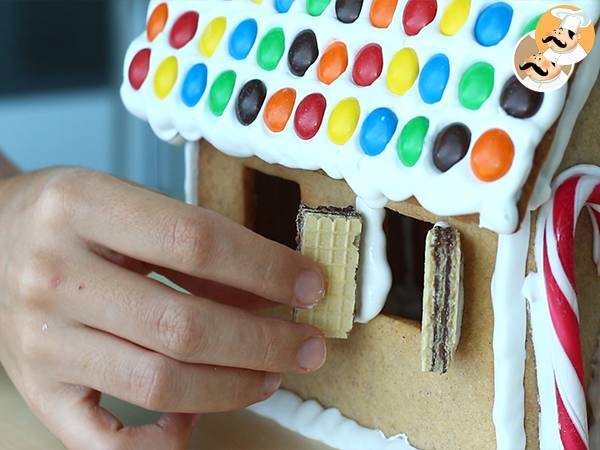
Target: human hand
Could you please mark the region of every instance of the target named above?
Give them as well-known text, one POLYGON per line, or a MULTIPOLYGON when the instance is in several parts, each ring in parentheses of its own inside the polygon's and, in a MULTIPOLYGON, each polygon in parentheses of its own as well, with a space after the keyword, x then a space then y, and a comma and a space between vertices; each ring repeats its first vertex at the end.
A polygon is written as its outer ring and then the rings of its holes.
POLYGON ((268 397, 279 387, 282 372, 308 372, 323 365, 326 345, 321 334, 312 327, 254 315, 250 310, 271 302, 307 307, 318 302, 324 293, 323 280, 315 265, 300 254, 268 240, 212 212, 187 205, 102 174, 80 169, 54 169, 15 177, 0 183, 0 361, 31 409, 69 449, 184 449, 197 414, 237 409, 268 397), (139 406, 165 413, 157 424, 127 428, 98 403, 103 392, 139 406), (192 292, 192 296, 180 293, 144 276, 150 271, 162 273, 192 292))

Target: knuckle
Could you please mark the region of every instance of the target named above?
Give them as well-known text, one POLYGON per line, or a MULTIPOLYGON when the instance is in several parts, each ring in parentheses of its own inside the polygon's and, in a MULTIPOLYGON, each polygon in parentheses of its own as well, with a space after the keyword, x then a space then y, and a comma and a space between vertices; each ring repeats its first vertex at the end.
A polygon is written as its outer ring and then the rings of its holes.
POLYGON ((138 364, 131 375, 130 383, 131 383, 130 389, 139 400, 141 406, 146 409, 160 411, 165 409, 167 401, 172 385, 172 369, 168 362, 162 358, 153 356, 138 364))
POLYGON ((35 206, 36 212, 36 216, 41 223, 45 225, 59 225, 65 223, 68 218, 69 205, 73 203, 76 194, 81 188, 82 183, 87 180, 92 176, 93 172, 83 169, 65 169, 57 172, 46 182, 38 196, 35 206))
POLYGON ((259 341, 263 344, 259 347, 261 350, 259 357, 262 369, 267 370, 273 368, 277 365, 278 353, 279 355, 277 341, 266 324, 261 324, 258 328, 258 335, 259 341))
POLYGON ((184 305, 178 306, 168 305, 159 316, 157 323, 158 336, 166 350, 172 355, 178 359, 187 360, 192 358, 203 351, 203 342, 202 329, 194 313, 189 306, 184 305))
POLYGON ((161 230, 160 229, 164 249, 167 253, 175 256, 187 267, 193 267, 197 269, 205 267, 209 264, 214 235, 212 223, 203 215, 199 215, 195 217, 177 217, 167 219, 161 230))
POLYGON ((58 289, 64 280, 62 272, 62 265, 57 258, 43 251, 34 251, 29 257, 25 258, 17 272, 16 279, 20 298, 35 303, 47 298, 49 293, 58 289))
POLYGON ((20 336, 20 348, 22 356, 28 361, 38 361, 43 352, 42 347, 43 341, 40 336, 40 331, 35 329, 31 324, 26 324, 21 327, 20 336))

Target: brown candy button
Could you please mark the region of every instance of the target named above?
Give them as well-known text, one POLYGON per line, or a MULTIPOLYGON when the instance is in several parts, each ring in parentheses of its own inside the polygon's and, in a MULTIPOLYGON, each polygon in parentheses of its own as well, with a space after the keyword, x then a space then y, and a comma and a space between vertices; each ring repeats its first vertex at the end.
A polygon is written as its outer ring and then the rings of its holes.
POLYGON ((438 135, 435 141, 433 152, 433 161, 435 166, 442 172, 446 172, 465 157, 469 149, 471 141, 471 132, 468 127, 461 123, 453 123, 444 128, 438 135))
POLYGON ((501 106, 506 113, 513 117, 523 119, 533 117, 539 110, 543 103, 544 97, 544 93, 537 92, 529 89, 519 82, 515 76, 512 76, 505 84, 502 91, 500 102, 501 106))
POLYGON ((317 40, 315 33, 311 30, 307 29, 299 33, 294 40, 289 50, 288 57, 288 62, 290 70, 293 74, 299 77, 304 76, 306 72, 316 61, 319 55, 317 40))

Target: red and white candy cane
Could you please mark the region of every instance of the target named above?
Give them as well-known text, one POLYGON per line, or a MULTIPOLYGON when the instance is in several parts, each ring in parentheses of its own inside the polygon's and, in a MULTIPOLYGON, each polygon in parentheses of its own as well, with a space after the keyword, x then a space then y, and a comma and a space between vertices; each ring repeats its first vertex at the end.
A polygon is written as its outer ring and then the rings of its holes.
POLYGON ((600 264, 600 167, 581 166, 568 172, 568 177, 556 185, 553 200, 545 205, 540 213, 539 227, 543 227, 543 249, 541 253, 542 261, 538 261, 538 270, 543 272, 551 326, 560 346, 552 351, 552 365, 557 406, 560 438, 565 450, 585 450, 589 449, 584 368, 581 345, 579 316, 577 300, 574 261, 574 241, 577 219, 584 207, 588 207, 594 228, 594 259, 596 264, 600 264))

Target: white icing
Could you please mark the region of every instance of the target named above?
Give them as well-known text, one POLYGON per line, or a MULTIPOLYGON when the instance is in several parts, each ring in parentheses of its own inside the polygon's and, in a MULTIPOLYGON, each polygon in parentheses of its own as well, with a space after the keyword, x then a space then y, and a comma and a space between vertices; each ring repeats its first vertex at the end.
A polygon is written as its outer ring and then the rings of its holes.
POLYGON ((496 444, 498 450, 512 450, 525 449, 526 437, 524 426, 524 377, 526 353, 525 349, 527 321, 526 301, 521 292, 525 277, 527 256, 530 240, 530 217, 528 213, 520 230, 516 234, 499 236, 497 255, 491 289, 494 317, 493 349, 494 353, 494 381, 495 391, 493 413, 493 419, 496 431, 496 444))
POLYGON ((575 81, 571 86, 568 97, 548 157, 544 163, 530 202, 530 210, 536 210, 549 199, 551 195, 550 184, 563 158, 577 119, 587 100, 594 86, 600 71, 600 38, 597 38, 593 49, 585 60, 578 65, 575 81))
POLYGON ((185 202, 191 205, 199 205, 199 200, 198 196, 199 190, 199 150, 200 146, 198 141, 194 141, 192 142, 186 142, 185 147, 185 183, 184 187, 185 193, 185 202))
POLYGON ((355 321, 361 323, 367 323, 378 315, 384 307, 392 282, 391 270, 388 264, 386 253, 386 240, 383 225, 386 210, 382 207, 378 208, 372 208, 361 199, 356 198, 356 207, 363 217, 363 230, 360 255, 362 260, 359 269, 359 284, 360 290, 355 321))
MULTIPOLYGON (((538 386, 540 405, 540 447, 544 449, 555 450, 560 442, 558 427, 558 416, 555 391, 555 383, 563 394, 565 406, 574 420, 575 425, 583 435, 587 435, 587 427, 585 395, 570 361, 564 352, 553 328, 549 312, 544 279, 543 252, 543 244, 544 230, 547 234, 548 256, 554 277, 567 297, 574 304, 574 290, 561 267, 557 254, 552 219, 552 202, 547 202, 541 209, 538 216, 535 245, 535 252, 538 272, 528 275, 523 291, 529 302, 531 315, 533 340, 536 358, 538 386)), ((600 167, 583 165, 571 168, 559 176, 552 184, 553 191, 567 179, 575 175, 588 175, 596 179, 582 182, 578 186, 576 205, 581 205, 586 200, 592 185, 600 176, 600 167)), ((594 241, 594 247, 598 248, 600 241, 594 241)), ((575 305, 574 311, 578 312, 575 305)))
MULTIPOLYGON (((287 167, 312 170, 323 169, 331 178, 344 178, 357 195, 372 205, 381 205, 385 200, 402 201, 414 195, 425 208, 437 215, 456 215, 480 212, 481 225, 508 234, 516 229, 518 220, 516 202, 531 168, 534 150, 548 129, 559 116, 565 99, 566 88, 547 94, 541 110, 532 119, 522 120, 508 116, 498 105, 503 84, 512 74, 512 51, 526 23, 533 17, 545 11, 548 5, 546 0, 509 1, 516 12, 508 36, 497 46, 488 48, 477 45, 471 33, 479 11, 487 4, 487 0, 474 0, 468 21, 461 31, 453 37, 444 37, 439 32, 439 22, 449 0, 439 1, 439 12, 435 20, 416 37, 406 37, 402 31, 402 14, 397 13, 390 27, 384 31, 370 26, 365 12, 354 25, 341 24, 335 17, 334 1, 320 18, 311 17, 303 11, 304 2, 295 2, 290 13, 283 15, 276 13, 270 1, 259 5, 243 0, 234 0, 224 3, 207 0, 180 0, 169 2, 170 14, 167 30, 182 12, 192 9, 201 11, 198 35, 191 43, 177 51, 168 46, 168 33, 161 33, 151 45, 144 34, 133 42, 126 55, 124 71, 125 77, 121 92, 124 103, 133 114, 148 121, 159 137, 168 140, 179 134, 191 142, 203 136, 225 153, 236 156, 257 156, 269 163, 278 163, 287 167), (284 58, 275 72, 264 72, 256 63, 257 43, 245 61, 236 61, 227 54, 227 40, 234 26, 247 17, 260 17, 258 39, 270 28, 284 25, 288 48, 295 35, 305 28, 317 29, 321 53, 329 42, 339 37, 347 44, 351 58, 368 42, 378 42, 384 50, 384 75, 370 87, 357 89, 351 81, 351 68, 331 86, 325 86, 316 79, 317 64, 313 65, 302 79, 291 76, 284 58), (271 94, 280 88, 292 86, 297 89, 299 100, 313 92, 321 92, 327 96, 328 108, 323 126, 315 138, 309 142, 302 141, 295 135, 292 123, 280 134, 269 133, 260 118, 249 127, 242 127, 235 118, 234 103, 241 86, 253 77, 263 80, 271 94), (497 127, 505 129, 514 139, 517 155, 509 173, 496 183, 484 183, 477 180, 470 169, 469 156, 445 174, 440 174, 433 165, 430 153, 434 138, 443 127, 455 121, 467 123, 473 134, 472 145, 486 129, 497 127), (369 112, 378 107, 389 107, 397 113, 400 121, 396 134, 384 152, 377 157, 368 157, 359 149, 359 129, 346 146, 335 146, 327 138, 327 121, 333 106, 349 95, 355 96, 361 104, 361 123, 369 112), (435 53, 444 52, 451 60, 451 75, 443 100, 435 105, 425 105, 420 99, 416 85, 402 97, 391 95, 384 82, 388 63, 396 52, 405 47, 416 48, 421 66, 435 53), (212 85, 216 75, 227 69, 234 69, 238 75, 234 96, 222 118, 215 118, 208 110, 207 93, 195 108, 185 107, 179 97, 182 80, 190 66, 203 60, 209 68, 208 86, 212 85), (487 61, 496 67, 496 83, 490 99, 477 111, 466 110, 458 101, 458 87, 462 74, 473 62, 487 61), (424 155, 414 168, 403 167, 396 154, 395 146, 399 133, 407 121, 418 115, 425 115, 431 122, 424 155), (206 60, 197 49, 198 36, 213 18, 223 15, 228 17, 228 31, 213 57, 206 60), (153 75, 161 62, 170 55, 176 55, 180 69, 177 83, 166 100, 160 100, 153 94, 153 75), (134 91, 126 80, 129 63, 139 49, 152 47, 150 76, 140 91, 134 91), (464 58, 465 48, 470 57, 464 58)), ((600 4, 595 0, 577 0, 577 4, 595 21, 600 13, 600 4)), ((367 12, 372 0, 366 0, 363 9, 367 12)), ((162 0, 153 0, 149 12, 162 0)))
POLYGON ((360 425, 355 421, 343 416, 339 410, 333 408, 325 409, 315 401, 304 401, 296 395, 286 390, 279 390, 273 396, 266 400, 249 407, 250 411, 273 420, 282 426, 308 438, 320 441, 333 448, 343 450, 415 450, 404 435, 399 435, 388 438, 379 430, 369 429, 360 425))

